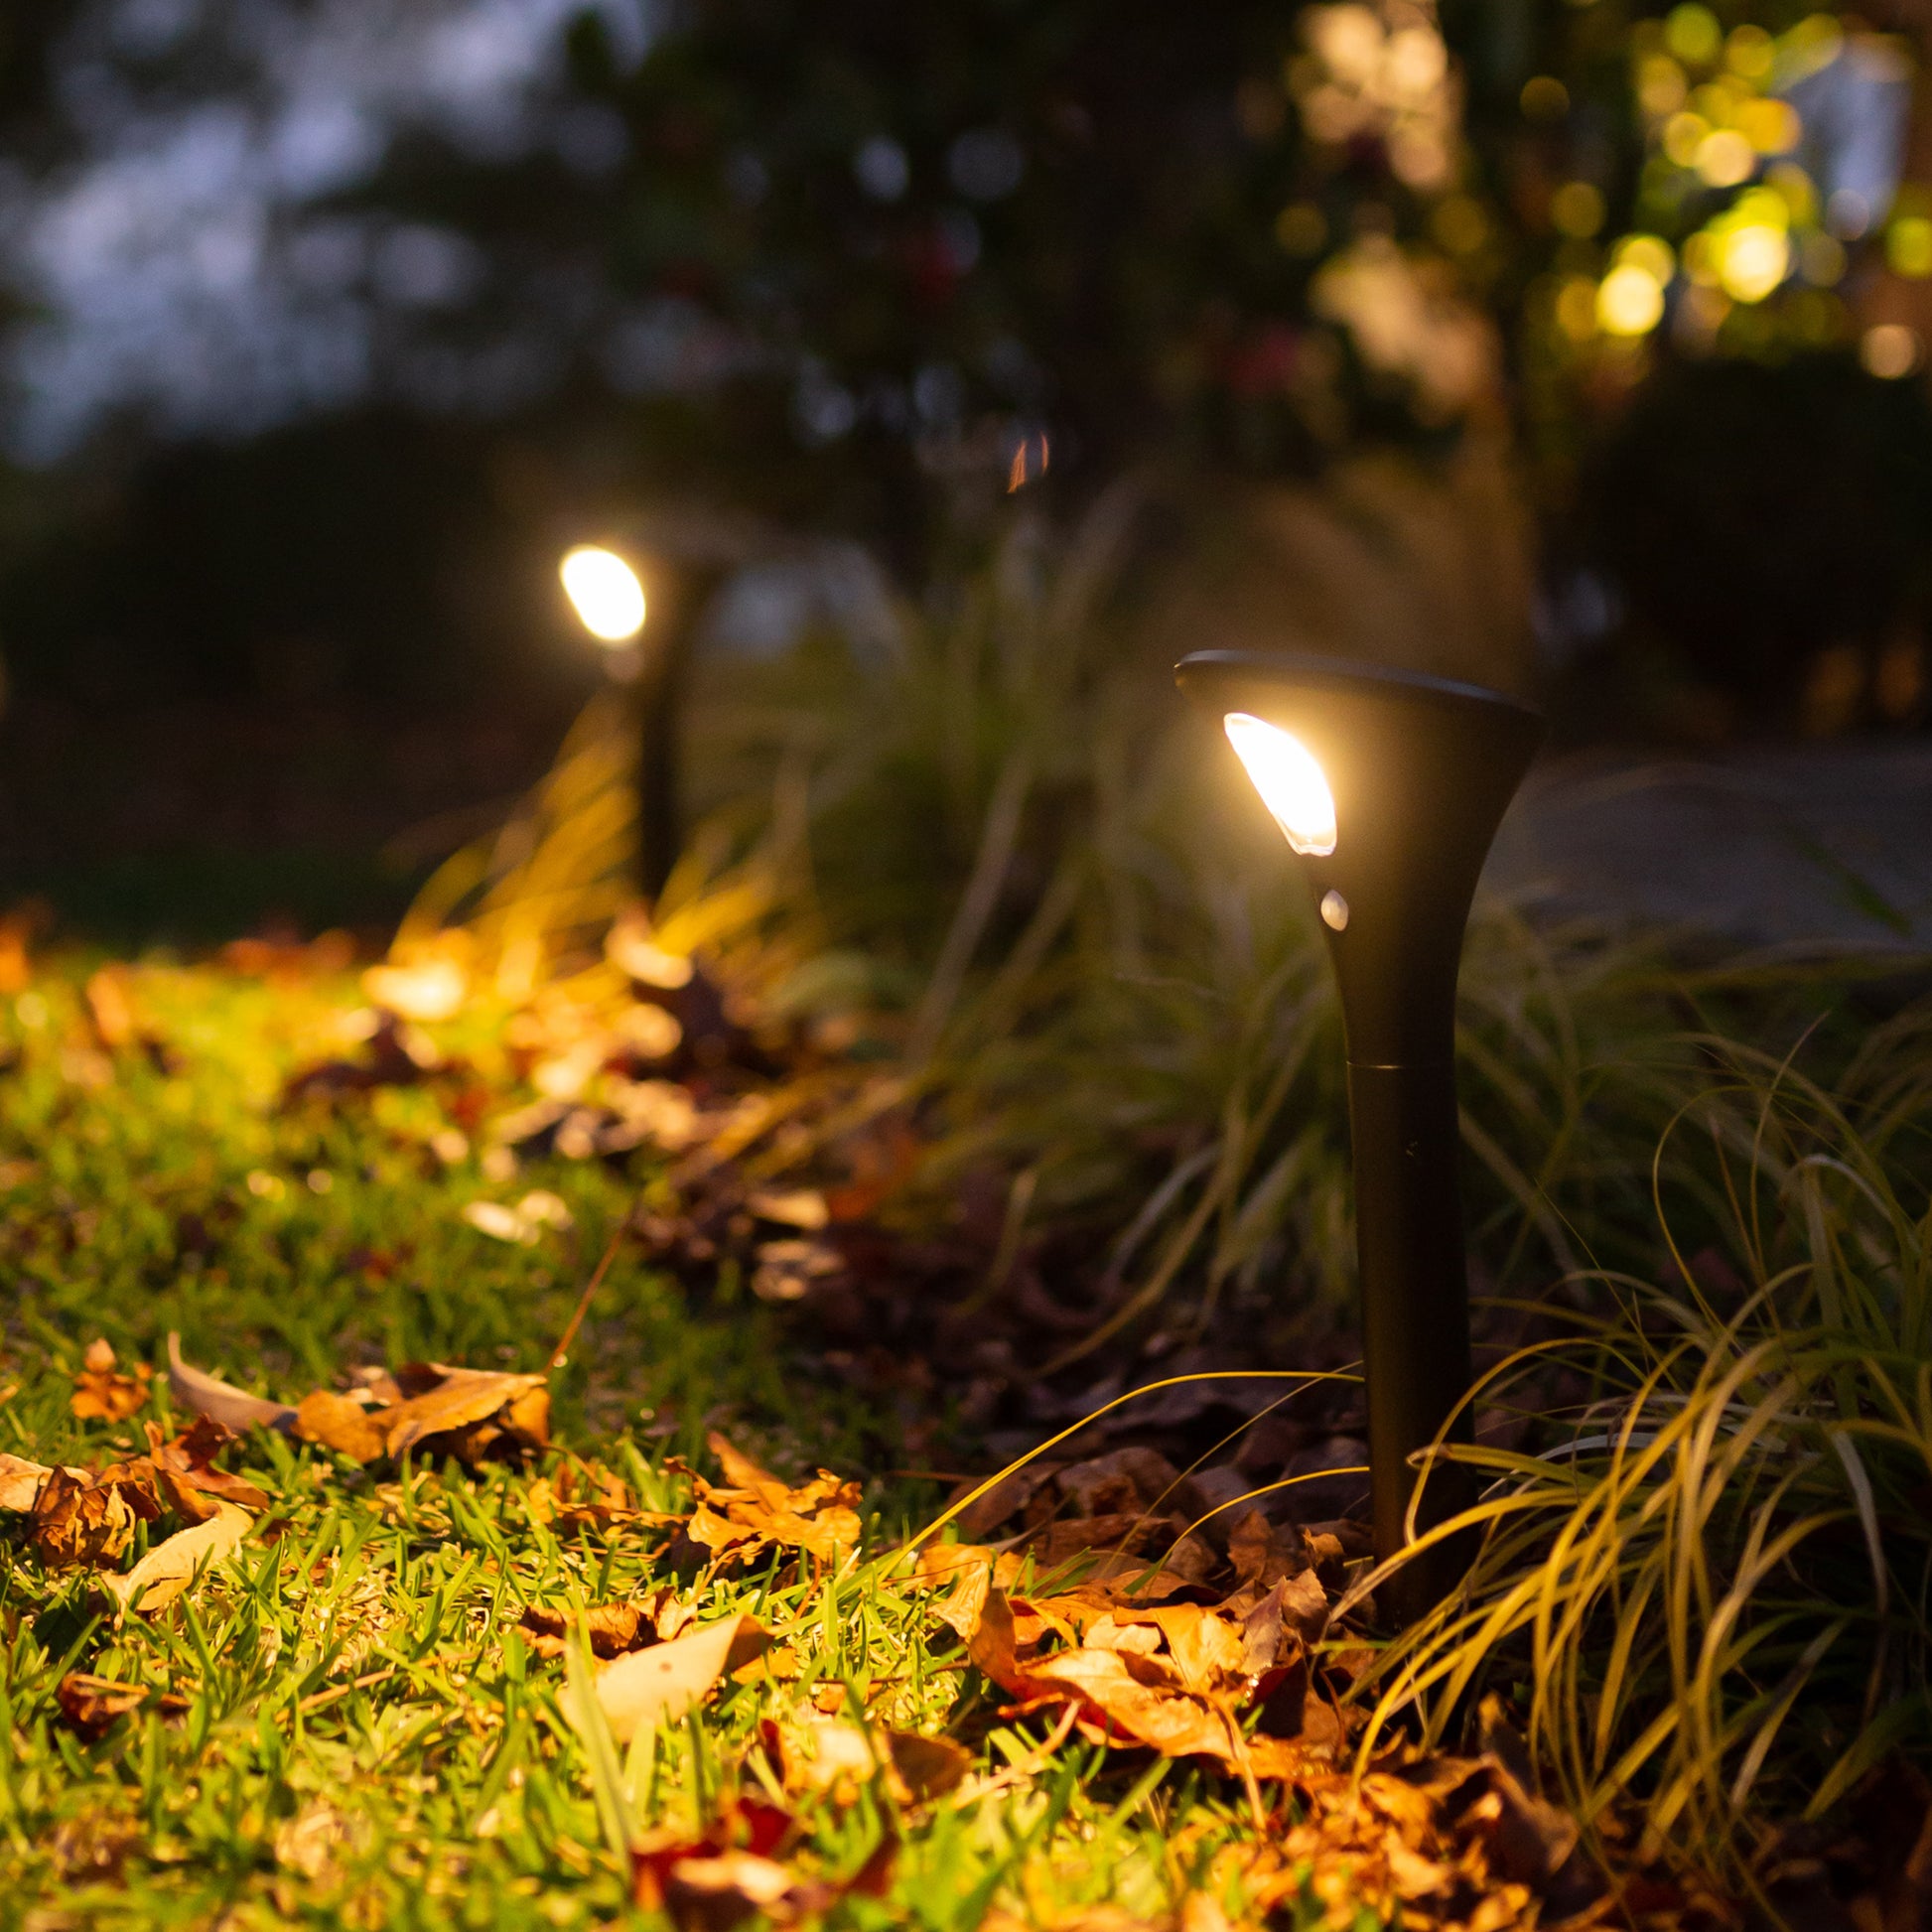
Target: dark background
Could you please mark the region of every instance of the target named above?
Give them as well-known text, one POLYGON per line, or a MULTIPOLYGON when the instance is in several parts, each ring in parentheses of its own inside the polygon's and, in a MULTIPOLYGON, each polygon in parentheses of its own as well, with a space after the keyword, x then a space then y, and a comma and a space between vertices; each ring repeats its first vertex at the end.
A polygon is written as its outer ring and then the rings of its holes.
MULTIPOLYGON (((7 23, 0 45, 0 139, 10 160, 12 459, 0 479, 0 901, 40 893, 75 931, 196 943, 261 922, 380 928, 439 855, 482 828, 538 774, 601 673, 554 589, 558 550, 662 513, 864 542, 893 582, 917 594, 970 566, 1008 514, 1016 457, 1039 511, 1066 519, 1117 476, 1144 469, 1208 489, 1310 485, 1366 450, 1440 468, 1478 422, 1503 422, 1540 540, 1536 654, 1566 737, 1794 731, 1820 653, 1924 650, 1932 432, 1920 380, 1882 380, 1860 365, 1860 332, 1896 282, 1877 243, 1858 252, 1824 334, 1780 294, 1693 354, 1664 330, 1635 353, 1553 349, 1550 292, 1640 216, 1646 137, 1629 76, 1666 10, 1612 1, 1451 6, 1444 23, 1462 91, 1453 182, 1409 183, 1379 136, 1316 139, 1293 74, 1310 44, 1309 8, 1247 0, 1202 12, 1146 0, 972 0, 926 9, 880 0, 688 0, 657 13, 560 8, 460 113, 451 42, 376 36, 365 93, 381 107, 359 157, 273 189, 277 131, 302 124, 287 77, 295 54, 381 22, 371 0, 283 9, 236 0, 69 0, 7 23), (256 193, 249 289, 211 321, 177 301, 82 408, 35 343, 87 332, 31 257, 35 223, 82 185, 181 165, 183 128, 242 141, 236 193, 256 193), (1451 257, 1458 300, 1486 318, 1499 346, 1493 385, 1448 413, 1372 362, 1319 310, 1321 264, 1364 235, 1451 257), (1597 184, 1608 220, 1594 241, 1563 231, 1552 197, 1570 179, 1597 184), (355 379, 318 387, 302 359, 332 336, 358 345, 355 379), (1537 76, 1561 76, 1562 111, 1529 111, 1537 76), (296 322, 250 336, 249 306, 296 322)), ((1829 729, 1915 729, 1924 704, 1855 696, 1829 729)), ((127 258, 132 292, 217 226, 213 216, 127 258)), ((1788 30, 1798 11, 1730 7, 1718 26, 1788 30)), ((458 27, 481 9, 441 0, 418 19, 458 27)))

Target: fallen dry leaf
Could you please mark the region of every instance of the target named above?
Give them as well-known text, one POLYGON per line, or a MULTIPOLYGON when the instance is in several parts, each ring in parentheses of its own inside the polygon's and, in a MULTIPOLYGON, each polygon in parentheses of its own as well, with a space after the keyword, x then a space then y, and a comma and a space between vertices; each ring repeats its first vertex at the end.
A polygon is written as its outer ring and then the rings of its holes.
POLYGON ((364 1375, 354 1396, 315 1390, 298 1407, 254 1397, 181 1361, 178 1336, 170 1333, 170 1387, 177 1403, 235 1430, 259 1424, 284 1430, 365 1463, 413 1449, 448 1454, 473 1464, 499 1444, 539 1450, 548 1445, 549 1394, 545 1376, 423 1363, 406 1365, 395 1374, 364 1375))
POLYGON ((385 1449, 392 1458, 433 1437, 452 1436, 503 1414, 507 1428, 529 1447, 541 1448, 547 1440, 548 1399, 544 1376, 480 1370, 429 1364, 428 1368, 442 1379, 392 1410, 377 1412, 387 1430, 385 1449), (529 1399, 541 1395, 540 1404, 529 1399))
MULTIPOLYGON (((686 1864, 706 1865, 726 1858, 749 1857, 765 1863, 794 1836, 795 1821, 788 1812, 759 1799, 741 1796, 713 1821, 698 1840, 691 1840, 669 1827, 652 1830, 632 1846, 633 1901, 651 1910, 667 1910, 673 1889, 694 1893, 699 1900, 717 1896, 717 1888, 704 1882, 711 1874, 700 1870, 695 1885, 681 1887, 675 1874, 686 1864)), ((678 1924, 735 1924, 734 1917, 688 1919, 680 1916, 678 1924)), ((748 1915, 750 1907, 738 1911, 738 1916, 748 1915)))
POLYGON ((182 1361, 179 1334, 171 1331, 168 1338, 170 1392, 176 1404, 238 1431, 258 1425, 286 1431, 292 1427, 297 1413, 292 1406, 251 1395, 182 1361))
POLYGON ((305 1397, 296 1409, 292 1432, 298 1439, 342 1452, 359 1463, 371 1462, 385 1453, 386 1432, 367 1406, 346 1396, 326 1390, 317 1390, 305 1397))
POLYGON ((726 1484, 714 1484, 696 1471, 684 1469, 692 1478, 696 1505, 683 1530, 688 1543, 710 1551, 714 1561, 752 1562, 768 1545, 799 1549, 826 1563, 833 1563, 858 1545, 862 1528, 854 1505, 861 1499, 860 1486, 821 1469, 814 1480, 794 1490, 756 1463, 715 1431, 706 1440, 726 1472, 726 1484))
POLYGON ((972 1768, 973 1755, 954 1740, 885 1727, 873 1727, 841 1718, 825 1716, 802 1726, 796 1747, 780 1750, 782 1779, 788 1791, 812 1792, 846 1805, 857 1801, 860 1791, 882 1776, 896 1801, 901 1806, 927 1802, 956 1788, 972 1768))
POLYGON ((607 1661, 658 1639, 654 1606, 649 1600, 590 1606, 583 1614, 535 1605, 526 1606, 518 1621, 532 1650, 541 1657, 562 1658, 569 1649, 569 1632, 581 1622, 595 1657, 607 1661))
POLYGON ((154 1612, 179 1596, 203 1567, 231 1553, 246 1534, 252 1518, 235 1504, 220 1502, 210 1519, 176 1533, 151 1549, 126 1575, 102 1577, 101 1584, 123 1611, 154 1612))
POLYGON ((46 1479, 52 1472, 49 1467, 5 1452, 0 1452, 0 1511, 20 1513, 30 1512, 34 1509, 46 1479))
POLYGON ((97 1419, 118 1422, 136 1414, 149 1400, 152 1371, 146 1363, 138 1364, 131 1375, 117 1371, 114 1351, 105 1338, 98 1338, 87 1346, 69 1405, 75 1419, 97 1419))
POLYGON ((596 1698, 615 1738, 621 1743, 664 1719, 674 1721, 701 1700, 723 1676, 757 1657, 770 1641, 759 1624, 741 1613, 709 1623, 671 1641, 621 1655, 598 1673, 595 1683, 596 1698))
POLYGON ((44 1564, 55 1570, 111 1564, 119 1560, 132 1544, 137 1516, 123 1484, 96 1484, 83 1472, 58 1467, 44 1480, 34 1507, 33 1548, 44 1564))
POLYGON ((177 1693, 142 1684, 128 1683, 79 1672, 69 1672, 55 1690, 57 1701, 68 1724, 88 1742, 98 1741, 119 1718, 150 1707, 166 1718, 182 1718, 189 1709, 188 1700, 177 1693))
POLYGON ((660 1882, 661 1905, 682 1932, 723 1932, 757 1915, 775 1924, 788 1924, 826 1909, 836 1896, 823 1882, 795 1874, 779 1863, 750 1852, 729 1852, 714 1858, 688 1857, 673 1862, 660 1882))

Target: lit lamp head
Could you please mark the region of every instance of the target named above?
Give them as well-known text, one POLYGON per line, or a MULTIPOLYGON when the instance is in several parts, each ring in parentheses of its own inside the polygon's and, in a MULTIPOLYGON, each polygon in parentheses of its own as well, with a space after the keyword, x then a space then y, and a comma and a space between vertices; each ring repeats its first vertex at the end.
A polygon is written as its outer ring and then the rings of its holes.
MULTIPOLYGON (((1467 1440, 1470 1355, 1466 1270, 1457 1179, 1459 1136, 1453 1065, 1454 995, 1464 926, 1475 886, 1495 830, 1544 734, 1540 715, 1510 698, 1472 686, 1354 664, 1276 654, 1206 651, 1181 660, 1177 683, 1217 721, 1295 853, 1324 925, 1345 1021, 1375 1555, 1386 1562, 1467 1501, 1466 1470, 1451 1463, 1419 1487, 1418 1455, 1439 1440, 1467 1440)), ((1411 1556, 1376 1588, 1377 1601, 1396 1623, 1412 1621, 1452 1589, 1467 1560, 1459 1538, 1446 1538, 1411 1556)))
POLYGON ((1342 998, 1350 1061, 1360 1064, 1403 1064, 1446 1057, 1451 1049, 1455 975, 1468 906, 1494 832, 1544 734, 1540 714, 1493 691, 1398 671, 1287 654, 1205 651, 1183 658, 1175 673, 1181 689, 1215 717, 1304 869, 1325 925, 1342 998))
POLYGON ((578 545, 567 552, 558 564, 562 587, 585 628, 598 643, 614 654, 630 650, 644 625, 646 614, 645 591, 635 571, 621 555, 600 545, 578 545))

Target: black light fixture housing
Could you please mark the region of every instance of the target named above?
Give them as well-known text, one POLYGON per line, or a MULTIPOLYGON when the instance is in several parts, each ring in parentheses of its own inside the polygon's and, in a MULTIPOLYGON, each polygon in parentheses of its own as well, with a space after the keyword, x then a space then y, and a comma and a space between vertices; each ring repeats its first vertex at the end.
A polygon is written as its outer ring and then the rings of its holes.
POLYGON ((636 742, 637 887, 646 903, 654 906, 683 848, 680 729, 690 664, 702 617, 725 572, 716 562, 697 562, 675 571, 653 563, 648 599, 639 573, 619 551, 600 545, 578 545, 566 553, 558 568, 565 592, 587 629, 606 650, 610 674, 631 687, 630 711, 636 742))
POLYGON ((684 845, 681 738, 686 693, 698 630, 723 573, 713 568, 688 564, 675 573, 659 572, 660 594, 653 618, 654 641, 646 648, 636 681, 635 712, 638 736, 638 887, 645 901, 654 907, 684 845))
MULTIPOLYGON (((1345 1023, 1375 1553, 1384 1562, 1404 1548, 1417 1473, 1409 1458, 1441 1437, 1467 1439, 1468 1416, 1459 1406, 1471 1383, 1467 1282, 1457 1175, 1459 1143, 1453 1060, 1454 999, 1463 934, 1475 886, 1497 826, 1545 734, 1542 716, 1529 706, 1487 689, 1368 665, 1284 654, 1203 650, 1175 667, 1179 688, 1221 723, 1296 852, 1323 923, 1345 1023)), ((1397 1622, 1410 1622, 1454 1587, 1465 1559, 1443 1546, 1400 1569, 1380 1595, 1397 1622)), ((1417 1529, 1442 1521, 1464 1501, 1462 1486, 1436 1473, 1425 1492, 1417 1529)))

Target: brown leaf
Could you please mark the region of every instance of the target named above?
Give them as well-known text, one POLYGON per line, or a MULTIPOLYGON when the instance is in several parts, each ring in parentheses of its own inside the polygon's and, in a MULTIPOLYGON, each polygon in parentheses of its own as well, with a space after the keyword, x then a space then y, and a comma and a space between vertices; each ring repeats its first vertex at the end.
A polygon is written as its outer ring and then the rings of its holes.
POLYGON ((625 1742, 639 1729, 653 1728, 660 1719, 675 1720, 702 1699, 724 1675, 756 1657, 770 1641, 760 1626, 748 1616, 741 1614, 713 1621, 671 1641, 621 1655, 598 1674, 595 1687, 598 1702, 617 1741, 625 1742))
POLYGON ((1206 1701, 1143 1684, 1129 1668, 1129 1659, 1117 1652, 1084 1648, 1058 1652, 1027 1664, 1026 1675, 1033 1697, 1059 1695, 1078 1701, 1099 1717, 1102 1734, 1153 1748, 1168 1756, 1207 1755, 1238 1764, 1243 1754, 1241 1736, 1229 1711, 1206 1701))
POLYGON ((522 1447, 533 1451, 541 1451, 549 1446, 550 1396, 547 1381, 539 1377, 535 1385, 512 1397, 498 1419, 506 1433, 522 1447))
POLYGON ((1122 1650, 1131 1647, 1111 1640, 1116 1635, 1144 1632, 1164 1642, 1180 1687, 1194 1694, 1217 1695, 1245 1688, 1247 1673, 1245 1667, 1246 1647, 1242 1629, 1214 1611, 1190 1602, 1138 1610, 1123 1609, 1088 1626, 1085 1637, 1086 1646, 1122 1650))
POLYGON ((253 1510, 267 1509, 270 1498, 247 1479, 212 1466, 213 1456, 236 1440, 235 1432, 211 1418, 199 1415, 187 1430, 171 1442, 162 1442, 155 1424, 148 1424, 152 1459, 158 1468, 165 1467, 186 1476, 197 1489, 253 1510))
POLYGON ((714 1858, 685 1858, 672 1863, 662 1885, 662 1906, 681 1932, 726 1932, 754 1915, 782 1926, 825 1911, 836 1894, 820 1880, 793 1873, 777 1863, 749 1852, 729 1852, 714 1858))
POLYGON ((137 1039, 138 1028, 128 987, 127 968, 108 964, 95 971, 84 984, 83 997, 97 1041, 101 1048, 110 1052, 124 1048, 137 1039))
POLYGON ((46 1479, 52 1472, 48 1467, 5 1452, 0 1452, 0 1511, 20 1513, 31 1512, 35 1507, 46 1479))
POLYGON ((151 1549, 126 1575, 101 1578, 102 1586, 115 1599, 123 1613, 131 1609, 150 1614, 178 1597, 203 1566, 232 1553, 246 1534, 252 1518, 233 1503, 218 1502, 215 1515, 194 1527, 176 1533, 151 1549))
POLYGON ((862 1528, 854 1506, 862 1496, 859 1486, 822 1469, 811 1482, 792 1490, 713 1431, 707 1445, 725 1469, 730 1482, 718 1486, 691 1470, 696 1504, 684 1532, 691 1543, 714 1552, 714 1561, 730 1552, 736 1560, 750 1561, 768 1544, 799 1549, 827 1563, 835 1562, 859 1543, 862 1528))
POLYGON ((322 1389, 305 1396, 295 1413, 292 1432, 299 1439, 340 1452, 362 1464, 374 1461, 384 1454, 387 1437, 384 1420, 392 1411, 372 1411, 348 1397, 322 1389))
POLYGON ((887 1733, 892 1765, 909 1801, 927 1803, 958 1787, 972 1768, 973 1754, 954 1740, 896 1729, 887 1733))
POLYGON ((1121 1514, 1134 1518, 1155 1514, 1166 1517, 1187 1506, 1176 1501, 1183 1480, 1172 1462, 1153 1449, 1131 1445, 1058 1470, 1057 1483, 1059 1494, 1073 1503, 1079 1516, 1098 1517, 1121 1514))
POLYGON ((412 1395, 400 1405, 381 1414, 387 1429, 386 1451, 392 1458, 431 1437, 455 1433, 488 1420, 513 1402, 544 1386, 544 1376, 429 1365, 442 1379, 433 1387, 412 1395))
POLYGON ((571 1611, 533 1605, 525 1606, 518 1625, 529 1634, 530 1647, 540 1656, 557 1659, 567 1654, 569 1631, 580 1621, 585 1628, 594 1657, 608 1660, 656 1640, 650 1604, 636 1601, 591 1606, 581 1617, 571 1611))
POLYGON ((795 1822, 790 1813, 758 1799, 740 1796, 693 1842, 670 1828, 655 1828, 631 1847, 634 1902, 654 1910, 664 1910, 670 1877, 675 1868, 686 1862, 713 1860, 733 1854, 745 1854, 762 1860, 781 1848, 793 1834, 795 1822))
POLYGON ((1228 1557, 1239 1585, 1271 1588, 1275 1584, 1308 1568, 1309 1562, 1299 1529, 1282 1530, 1270 1522, 1258 1508, 1249 1507, 1236 1519, 1228 1535, 1228 1557))
POLYGON ((1033 1536, 1025 1546, 1032 1550, 1041 1571, 1057 1571, 1089 1553, 1123 1553, 1150 1556, 1173 1541, 1176 1526, 1166 1519, 1156 1522, 1135 1510, 1053 1522, 1033 1536))
POLYGON ((114 1350, 104 1337, 95 1339, 85 1350, 82 1370, 75 1378, 69 1409, 76 1419, 124 1420, 138 1412, 149 1400, 152 1371, 146 1363, 138 1364, 132 1376, 116 1371, 114 1350))
POLYGON ((935 1582, 948 1576, 951 1580, 950 1591, 933 1609, 934 1613, 969 1643, 979 1626, 993 1581, 992 1553, 979 1546, 934 1546, 921 1551, 918 1561, 920 1576, 935 1582))
POLYGON ((1270 1598, 1279 1605, 1282 1625, 1308 1645, 1318 1643, 1325 1633, 1330 1610, 1329 1595, 1314 1569, 1305 1569, 1298 1574, 1279 1579, 1270 1592, 1270 1598))
MULTIPOLYGON (((986 1536, 1010 1518, 1018 1515, 1038 1491, 1052 1480, 1062 1465, 1042 1458, 1004 1476, 975 1501, 960 1506, 955 1518, 959 1535, 970 1541, 986 1536)), ((980 1486, 976 1481, 963 1484, 951 1500, 957 1502, 980 1486)))
POLYGON ((142 1684, 127 1683, 78 1672, 69 1672, 57 1686, 56 1697, 67 1723, 87 1741, 96 1742, 119 1718, 150 1706, 169 1719, 186 1716, 189 1701, 178 1694, 142 1684))
POLYGON ((218 1422, 236 1431, 259 1425, 284 1430, 291 1428, 297 1412, 292 1406, 256 1397, 183 1362, 178 1333, 171 1331, 168 1337, 170 1395, 178 1406, 218 1422))
POLYGON ((154 1488, 165 1507, 191 1525, 206 1522, 215 1516, 222 1505, 212 1494, 203 1488, 194 1475, 144 1457, 148 1463, 154 1488))
POLYGON ((136 1517, 120 1484, 94 1485, 84 1473, 58 1467, 47 1476, 35 1505, 33 1543, 36 1553, 51 1570, 113 1563, 123 1556, 132 1544, 136 1517))

